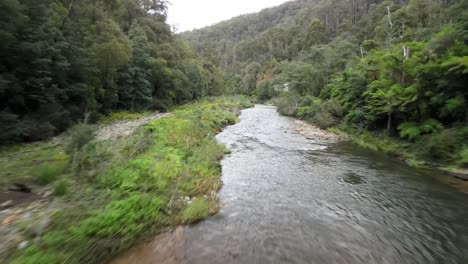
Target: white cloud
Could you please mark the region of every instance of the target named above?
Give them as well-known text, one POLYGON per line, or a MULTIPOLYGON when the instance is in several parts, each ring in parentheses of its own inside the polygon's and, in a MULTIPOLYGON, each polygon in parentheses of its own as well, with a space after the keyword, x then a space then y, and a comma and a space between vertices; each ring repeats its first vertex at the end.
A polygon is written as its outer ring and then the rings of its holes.
POLYGON ((169 0, 168 21, 169 24, 177 27, 179 32, 211 25, 221 21, 227 20, 233 17, 243 14, 256 12, 268 7, 276 6, 287 1, 288 0, 169 0))

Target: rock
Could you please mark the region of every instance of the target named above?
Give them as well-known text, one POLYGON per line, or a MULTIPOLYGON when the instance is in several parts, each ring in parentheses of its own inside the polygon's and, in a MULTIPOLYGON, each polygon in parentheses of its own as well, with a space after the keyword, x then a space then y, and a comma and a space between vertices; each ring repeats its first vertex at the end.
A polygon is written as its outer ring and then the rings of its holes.
POLYGON ((51 196, 52 196, 53 192, 54 191, 49 191, 51 190, 44 192, 42 196, 45 198, 47 198, 51 196))
POLYGON ((20 243, 17 247, 18 250, 21 250, 26 248, 27 246, 28 248, 29 242, 30 241, 24 241, 20 243))
POLYGON ((90 170, 87 174, 88 177, 90 178, 94 178, 97 174, 98 173, 94 170, 90 170))
POLYGON ((0 205, 0 209, 1 208, 3 209, 8 208, 14 205, 14 202, 11 200, 9 200, 5 202, 0 205))
POLYGON ((26 220, 30 218, 31 218, 32 214, 31 212, 26 212, 22 215, 22 219, 26 220))
POLYGON ((14 183, 14 187, 9 188, 10 191, 20 192, 27 193, 31 193, 32 189, 27 186, 23 184, 18 183, 14 183))
POLYGON ((46 219, 42 219, 33 223, 32 224, 29 229, 31 234, 35 236, 41 236, 49 225, 50 221, 47 217, 46 219))
POLYGON ((184 198, 185 201, 190 201, 191 199, 191 198, 187 196, 185 197, 184 198))

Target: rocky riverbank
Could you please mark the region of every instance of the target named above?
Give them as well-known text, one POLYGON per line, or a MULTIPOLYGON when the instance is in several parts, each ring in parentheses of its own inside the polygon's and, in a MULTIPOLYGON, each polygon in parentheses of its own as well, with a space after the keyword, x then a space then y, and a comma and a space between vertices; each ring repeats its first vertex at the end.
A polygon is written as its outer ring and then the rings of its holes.
POLYGON ((297 127, 294 131, 306 137, 307 139, 312 140, 318 140, 332 142, 338 142, 342 140, 345 140, 345 138, 336 134, 319 128, 302 120, 295 120, 293 124, 297 127))

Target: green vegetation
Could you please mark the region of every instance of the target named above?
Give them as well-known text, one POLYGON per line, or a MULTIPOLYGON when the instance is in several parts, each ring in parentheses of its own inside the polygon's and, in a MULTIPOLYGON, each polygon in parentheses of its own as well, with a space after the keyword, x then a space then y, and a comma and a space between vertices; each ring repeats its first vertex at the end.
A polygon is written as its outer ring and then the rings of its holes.
POLYGON ((461 0, 446 1, 430 0, 360 0, 347 1, 316 0, 297 0, 253 14, 246 15, 205 28, 181 34, 199 51, 198 55, 219 62, 226 71, 230 90, 256 96, 259 101, 274 101, 280 113, 300 118, 311 122, 322 128, 340 127, 361 144, 395 155, 404 156, 444 166, 466 167, 466 149, 468 145, 466 130, 468 119, 467 103, 468 51, 468 2, 461 0))
POLYGON ((124 111, 118 111, 120 112, 115 112, 108 115, 104 117, 99 120, 99 123, 104 124, 109 124, 124 120, 135 120, 150 115, 150 112, 143 112, 143 113, 124 111))
POLYGON ((46 163, 38 167, 38 173, 37 178, 39 183, 45 185, 53 182, 64 172, 66 165, 65 163, 46 163))
POLYGON ((0 150, 0 167, 2 168, 0 171, 0 183, 4 186, 11 186, 13 182, 20 183, 39 183, 40 178, 48 178, 52 171, 52 179, 59 175, 63 169, 63 164, 67 164, 69 160, 69 156, 64 152, 64 147, 57 142, 52 141, 30 144, 24 144, 16 146, 6 147, 0 150))
MULTIPOLYGON (((42 0, 2 0, 0 4, 0 93, 0 145, 44 140, 60 133, 77 123, 93 123, 110 113, 121 111, 136 112, 162 110, 206 96, 219 95, 223 93, 224 74, 210 61, 197 57, 187 43, 173 33, 166 21, 168 1, 163 0, 42 0)), ((104 121, 119 119, 121 115, 113 114, 104 121)))
POLYGON ((54 194, 58 196, 63 196, 67 194, 68 190, 69 186, 68 188, 69 183, 67 179, 62 179, 58 181, 54 184, 54 194))
POLYGON ((212 208, 209 201, 206 199, 202 198, 196 200, 185 208, 181 215, 180 219, 181 223, 187 224, 196 222, 203 219, 207 218, 210 213, 210 208, 212 208))
MULTIPOLYGON (((219 188, 221 167, 219 161, 227 151, 225 147, 216 143, 214 136, 226 126, 237 122, 236 114, 243 108, 252 104, 246 97, 220 97, 215 99, 207 99, 175 109, 170 116, 153 121, 143 126, 126 142, 110 142, 93 139, 82 141, 73 136, 63 142, 63 149, 68 144, 75 146, 74 159, 70 160, 67 168, 46 164, 41 174, 47 175, 47 183, 54 182, 54 193, 58 196, 66 196, 62 207, 57 208, 50 224, 41 237, 37 237, 34 243, 26 249, 17 252, 10 261, 14 263, 100 263, 108 259, 143 237, 152 235, 170 226, 192 223, 204 219, 218 210, 218 202, 212 194, 219 188), (64 170, 71 171, 76 166, 75 171, 59 177, 64 170), (192 202, 188 203, 184 197, 192 197, 192 202), (86 142, 83 146, 72 142, 86 142), (110 143, 113 151, 108 152, 110 143), (145 142, 140 144, 134 142, 145 142)), ((73 131, 83 131, 82 127, 73 131)), ((33 236, 26 231, 25 236, 33 236)))

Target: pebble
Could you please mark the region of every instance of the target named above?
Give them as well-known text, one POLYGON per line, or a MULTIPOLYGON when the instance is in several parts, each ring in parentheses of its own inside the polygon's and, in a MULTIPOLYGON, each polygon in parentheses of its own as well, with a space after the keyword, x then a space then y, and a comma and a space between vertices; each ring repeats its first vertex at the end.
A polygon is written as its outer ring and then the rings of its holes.
POLYGON ((28 248, 29 242, 30 241, 24 241, 20 243, 17 247, 18 250, 21 250, 26 248, 27 246, 28 248))

